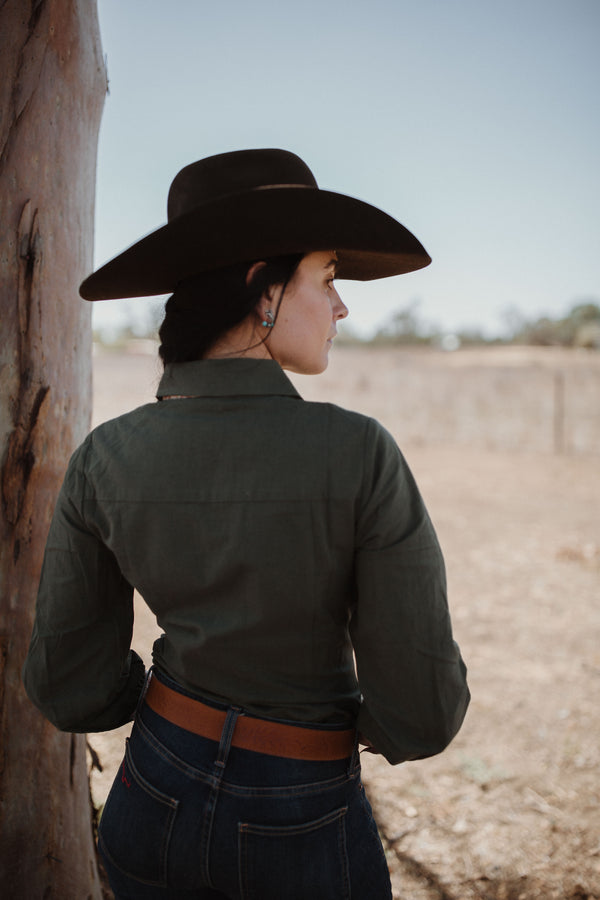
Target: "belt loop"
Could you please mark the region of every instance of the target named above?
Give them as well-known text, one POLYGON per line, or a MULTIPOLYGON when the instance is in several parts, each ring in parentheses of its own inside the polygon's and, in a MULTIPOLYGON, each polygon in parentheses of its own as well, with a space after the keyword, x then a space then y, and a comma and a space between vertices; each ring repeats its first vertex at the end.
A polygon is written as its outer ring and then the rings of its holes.
POLYGON ((144 685, 140 694, 133 719, 137 719, 146 696, 152 677, 153 670, 153 666, 145 673, 145 678, 144 685))
POLYGON ((225 722, 222 731, 215 765, 224 768, 227 761, 236 724, 238 718, 242 712, 241 708, 235 707, 230 707, 227 711, 225 722))
POLYGON ((354 745, 352 753, 349 764, 348 773, 348 777, 352 776, 357 769, 360 769, 360 762, 359 739, 359 733, 358 729, 356 729, 354 741, 354 745))

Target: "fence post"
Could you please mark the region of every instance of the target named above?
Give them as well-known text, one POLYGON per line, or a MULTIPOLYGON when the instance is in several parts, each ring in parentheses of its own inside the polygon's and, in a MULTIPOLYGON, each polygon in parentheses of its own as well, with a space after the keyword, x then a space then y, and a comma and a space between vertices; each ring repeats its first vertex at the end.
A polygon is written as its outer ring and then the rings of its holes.
POLYGON ((553 429, 554 437, 554 453, 561 454, 565 452, 565 379, 563 370, 554 372, 554 405, 553 403, 554 415, 553 429))

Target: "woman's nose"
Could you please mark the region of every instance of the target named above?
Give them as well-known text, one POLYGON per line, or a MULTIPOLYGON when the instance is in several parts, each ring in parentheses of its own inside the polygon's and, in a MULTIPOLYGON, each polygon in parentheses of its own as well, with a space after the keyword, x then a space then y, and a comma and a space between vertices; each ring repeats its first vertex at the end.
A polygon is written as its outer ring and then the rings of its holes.
POLYGON ((333 309, 335 319, 342 319, 347 317, 349 313, 348 309, 343 302, 339 294, 335 288, 334 289, 335 291, 336 301, 334 305, 334 311, 333 309))

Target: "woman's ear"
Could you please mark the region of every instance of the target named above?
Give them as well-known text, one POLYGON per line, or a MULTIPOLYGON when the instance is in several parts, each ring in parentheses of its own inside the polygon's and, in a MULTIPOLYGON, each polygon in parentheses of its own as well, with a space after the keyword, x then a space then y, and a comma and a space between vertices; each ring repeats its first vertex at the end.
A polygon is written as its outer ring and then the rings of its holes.
MULTIPOLYGON (((263 290, 254 309, 254 314, 259 322, 263 325, 265 321, 269 321, 268 315, 272 316, 272 312, 269 311, 272 304, 271 297, 271 289, 263 290)), ((246 275, 246 285, 249 287, 260 271, 266 267, 266 261, 257 261, 250 266, 246 275)))
POLYGON ((257 261, 250 266, 247 272, 246 277, 246 286, 249 287, 254 278, 258 272, 266 266, 266 261, 257 261))

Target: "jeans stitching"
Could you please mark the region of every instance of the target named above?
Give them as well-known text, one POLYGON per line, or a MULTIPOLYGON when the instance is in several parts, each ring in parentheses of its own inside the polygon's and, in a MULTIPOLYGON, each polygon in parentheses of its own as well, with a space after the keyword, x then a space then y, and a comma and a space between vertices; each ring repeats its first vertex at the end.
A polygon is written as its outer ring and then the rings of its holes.
POLYGON ((159 802, 172 808, 176 811, 178 804, 177 799, 163 793, 156 788, 142 776, 135 764, 132 754, 129 739, 126 743, 125 755, 125 759, 132 775, 141 788, 159 802))
POLYGON ((318 795, 341 788, 356 779, 357 774, 349 779, 345 774, 337 779, 302 785, 288 785, 276 787, 242 787, 223 782, 220 789, 225 793, 250 799, 293 799, 308 798, 312 795, 318 795))
MULTIPOLYGON (((140 880, 149 885, 166 886, 168 879, 168 851, 179 803, 179 801, 159 791, 144 778, 135 766, 128 740, 126 744, 125 757, 131 776, 135 781, 141 791, 152 798, 153 802, 158 803, 165 808, 167 813, 158 851, 158 860, 159 880, 142 879, 136 874, 126 869, 114 859, 113 855, 109 851, 100 831, 97 842, 102 846, 102 851, 116 868, 129 878, 140 880)), ((110 799, 110 794, 104 811, 107 812, 110 799)))
MULTIPOLYGON (((333 789, 349 782, 357 777, 361 770, 359 761, 349 775, 347 771, 334 778, 300 785, 288 785, 272 787, 238 785, 225 781, 221 781, 220 788, 230 794, 239 796, 284 798, 289 797, 300 797, 315 792, 333 789)), ((172 765, 179 771, 191 779, 215 786, 221 780, 215 775, 190 765, 179 758, 161 742, 150 730, 141 719, 137 719, 136 725, 142 738, 167 762, 172 765)))
POLYGON ((129 739, 126 744, 126 757, 132 776, 137 782, 140 787, 148 793, 158 802, 170 807, 170 813, 167 820, 167 826, 164 831, 160 852, 159 863, 162 882, 166 885, 168 881, 168 854, 171 837, 179 804, 178 800, 162 793, 152 785, 146 781, 138 770, 133 759, 129 739))
POLYGON ((346 830, 345 825, 348 808, 347 805, 308 822, 294 825, 282 826, 259 825, 247 822, 238 822, 238 883, 241 900, 251 900, 255 897, 255 893, 250 883, 249 868, 250 849, 248 836, 267 838, 277 837, 286 838, 293 838, 303 834, 315 833, 330 825, 336 826, 336 838, 343 894, 342 900, 350 900, 350 882, 349 863, 346 845, 346 830))
POLYGON ((345 817, 348 811, 348 806, 346 805, 315 819, 304 823, 297 824, 273 826, 269 825, 263 825, 247 822, 238 823, 238 828, 242 833, 269 836, 293 836, 293 835, 310 833, 335 822, 345 817))
POLYGON ((191 779, 198 781, 203 781, 210 784, 214 782, 214 774, 212 773, 190 765, 179 758, 162 743, 151 731, 139 717, 134 723, 142 739, 166 762, 191 779))
POLYGON ((210 887, 214 887, 210 872, 210 860, 212 832, 216 810, 219 798, 220 787, 224 774, 235 726, 240 712, 239 708, 229 708, 222 731, 214 767, 215 773, 213 781, 205 808, 201 838, 201 864, 205 882, 210 887))
POLYGON ((340 827, 338 833, 338 850, 342 864, 343 880, 343 884, 345 900, 350 900, 351 894, 351 886, 348 854, 347 849, 346 816, 340 822, 340 827))
POLYGON ((122 866, 117 863, 112 855, 108 850, 101 834, 98 837, 98 846, 101 857, 105 857, 109 861, 111 865, 126 877, 133 880, 152 887, 166 887, 166 883, 147 879, 133 874, 122 868, 122 866))

